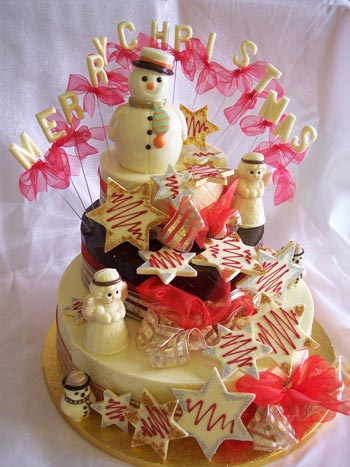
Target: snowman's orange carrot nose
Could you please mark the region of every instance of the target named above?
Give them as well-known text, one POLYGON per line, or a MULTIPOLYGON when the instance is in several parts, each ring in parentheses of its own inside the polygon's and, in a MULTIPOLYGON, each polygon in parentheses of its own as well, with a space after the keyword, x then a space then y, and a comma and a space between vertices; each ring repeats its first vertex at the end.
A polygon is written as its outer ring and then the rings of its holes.
POLYGON ((152 82, 148 82, 147 85, 147 89, 149 90, 153 90, 155 88, 155 84, 152 82))

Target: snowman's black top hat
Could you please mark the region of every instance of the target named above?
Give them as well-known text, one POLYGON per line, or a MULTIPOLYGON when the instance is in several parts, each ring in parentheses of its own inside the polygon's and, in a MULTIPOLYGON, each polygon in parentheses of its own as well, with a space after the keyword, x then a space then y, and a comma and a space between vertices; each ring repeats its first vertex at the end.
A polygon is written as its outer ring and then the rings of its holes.
POLYGON ((173 70, 172 70, 174 58, 172 55, 164 51, 148 47, 142 47, 141 50, 140 58, 133 62, 134 66, 147 69, 153 71, 160 73, 169 75, 173 75, 173 70))

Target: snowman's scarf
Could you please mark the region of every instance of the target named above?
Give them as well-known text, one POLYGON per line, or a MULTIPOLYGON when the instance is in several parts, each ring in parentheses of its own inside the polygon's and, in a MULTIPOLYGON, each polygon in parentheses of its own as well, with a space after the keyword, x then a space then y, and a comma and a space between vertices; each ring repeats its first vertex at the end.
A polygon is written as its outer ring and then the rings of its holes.
POLYGON ((154 113, 152 121, 152 129, 156 135, 162 135, 166 133, 169 129, 169 121, 170 119, 168 114, 163 108, 167 102, 165 98, 161 101, 146 101, 130 97, 129 100, 129 106, 137 108, 151 109, 154 113))

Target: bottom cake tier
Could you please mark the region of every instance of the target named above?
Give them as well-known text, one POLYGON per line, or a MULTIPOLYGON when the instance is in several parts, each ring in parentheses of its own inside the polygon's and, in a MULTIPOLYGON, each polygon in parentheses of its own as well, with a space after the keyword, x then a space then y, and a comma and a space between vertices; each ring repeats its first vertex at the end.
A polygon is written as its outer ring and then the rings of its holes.
MULTIPOLYGON (((169 448, 166 464, 157 455, 149 445, 141 448, 131 448, 132 429, 125 433, 114 426, 101 428, 101 418, 98 413, 92 412, 90 418, 84 420, 80 423, 76 423, 62 413, 60 403, 63 391, 61 384, 62 379, 65 373, 59 362, 56 348, 57 328, 54 322, 48 333, 44 349, 43 358, 44 375, 50 395, 59 412, 71 426, 75 430, 86 440, 110 455, 134 465, 142 467, 161 467, 165 465, 172 467, 209 467, 215 465, 219 467, 234 467, 244 466, 255 467, 268 464, 286 456, 305 443, 313 435, 320 425, 316 423, 311 426, 305 434, 300 442, 288 450, 279 450, 271 452, 266 452, 253 449, 252 443, 246 442, 236 443, 233 449, 223 443, 212 461, 206 460, 194 438, 187 438, 173 441, 169 448)), ((316 351, 330 364, 335 360, 335 352, 333 346, 326 333, 317 321, 313 322, 312 337, 321 345, 316 351)))

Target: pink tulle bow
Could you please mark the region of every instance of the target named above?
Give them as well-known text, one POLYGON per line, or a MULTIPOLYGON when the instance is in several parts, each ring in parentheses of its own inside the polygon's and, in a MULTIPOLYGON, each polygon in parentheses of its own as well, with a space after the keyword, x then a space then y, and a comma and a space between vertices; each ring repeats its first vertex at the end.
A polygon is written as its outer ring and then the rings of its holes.
POLYGON ((56 147, 51 147, 44 157, 33 164, 31 168, 22 173, 19 180, 19 188, 22 194, 30 201, 36 200, 38 192, 46 192, 49 186, 58 189, 64 189, 69 186, 71 173, 67 154, 65 153, 64 149, 56 147))
POLYGON ((228 97, 233 95, 237 89, 242 93, 247 92, 252 89, 254 83, 262 80, 266 73, 267 62, 263 61, 257 61, 245 67, 238 67, 231 71, 224 69, 218 78, 217 86, 216 86, 220 93, 228 97))
POLYGON ((182 71, 185 77, 191 81, 194 80, 197 68, 194 53, 194 49, 190 48, 187 41, 184 49, 180 51, 177 51, 168 44, 166 47, 166 51, 174 56, 175 63, 180 63, 182 71))
POLYGON ((109 106, 119 105, 124 102, 124 98, 110 82, 105 85, 99 85, 96 87, 92 86, 88 79, 80 75, 70 74, 67 90, 73 91, 77 94, 84 94, 83 103, 83 108, 92 118, 95 111, 96 99, 101 102, 109 106))
POLYGON ((199 72, 195 89, 197 94, 202 94, 215 88, 216 88, 219 80, 218 76, 226 74, 225 68, 221 65, 215 62, 210 61, 206 47, 202 43, 198 38, 192 38, 187 41, 186 47, 190 50, 192 50, 196 68, 199 72))
POLYGON ((130 71, 131 67, 133 61, 137 60, 139 57, 139 48, 131 49, 127 49, 123 48, 120 44, 109 42, 106 47, 107 63, 114 62, 120 65, 121 67, 130 71))
POLYGON ((239 124, 243 133, 249 136, 254 136, 262 134, 265 132, 267 128, 271 128, 275 126, 272 122, 267 120, 262 117, 253 115, 248 116, 244 117, 240 120, 239 124))
POLYGON ((86 157, 98 153, 97 149, 89 144, 88 141, 92 139, 96 140, 103 141, 107 135, 108 127, 106 126, 95 127, 89 128, 85 125, 78 128, 81 121, 73 115, 72 123, 69 125, 61 114, 58 112, 51 118, 55 120, 57 125, 54 132, 64 131, 66 133, 54 142, 54 146, 59 147, 73 147, 78 158, 82 160, 86 157))
POLYGON ((224 109, 224 113, 230 125, 236 124, 241 117, 249 110, 254 109, 257 103, 258 98, 265 98, 271 90, 276 91, 278 99, 282 97, 284 93, 283 87, 279 84, 277 80, 271 80, 268 84, 263 91, 259 92, 255 89, 245 92, 241 96, 236 102, 233 106, 228 107, 224 109))
POLYGON ((264 155, 265 163, 276 169, 273 174, 273 181, 276 186, 274 197, 274 204, 278 205, 282 203, 293 199, 296 187, 296 184, 287 168, 290 163, 300 164, 306 155, 307 151, 306 149, 303 153, 299 153, 288 143, 278 142, 280 141, 271 135, 269 141, 262 141, 253 151, 261 153, 264 155))

